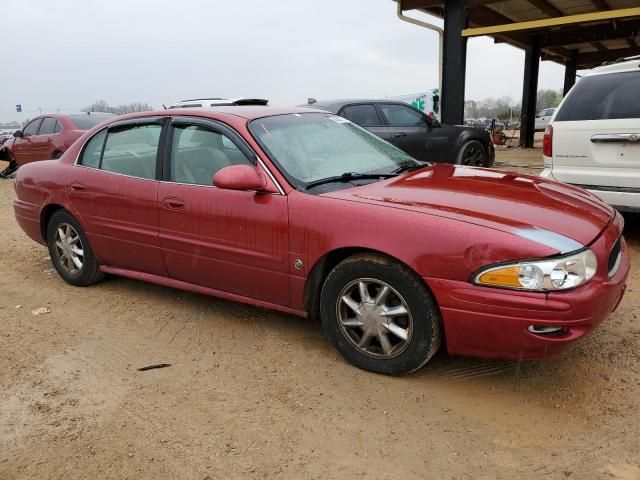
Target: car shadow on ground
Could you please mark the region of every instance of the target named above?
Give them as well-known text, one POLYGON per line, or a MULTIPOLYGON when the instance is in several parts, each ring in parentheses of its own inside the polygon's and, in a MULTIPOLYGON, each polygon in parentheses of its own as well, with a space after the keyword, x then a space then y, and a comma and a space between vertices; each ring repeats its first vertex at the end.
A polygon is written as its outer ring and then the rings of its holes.
MULTIPOLYGON (((225 329, 221 330, 215 326, 222 324, 229 326, 228 334, 234 336, 240 327, 248 336, 247 341, 251 344, 263 341, 266 333, 274 342, 285 341, 300 351, 300 355, 326 359, 332 358, 328 367, 339 370, 345 367, 354 369, 334 349, 325 335, 320 320, 302 318, 295 316, 222 299, 172 289, 147 283, 114 276, 107 276, 100 287, 112 292, 136 292, 136 298, 144 299, 144 303, 156 305, 162 310, 172 298, 178 301, 184 316, 176 318, 177 323, 187 320, 198 323, 200 330, 215 329, 217 335, 226 335, 225 329)), ((398 378, 413 382, 450 381, 462 384, 475 383, 480 389, 493 388, 497 385, 507 388, 526 385, 528 378, 539 375, 540 370, 545 368, 540 361, 508 361, 449 355, 442 347, 424 368, 410 375, 398 378)), ((546 360, 554 364, 556 379, 563 376, 562 360, 546 360)), ((538 382, 535 389, 544 391, 545 387, 538 382)))

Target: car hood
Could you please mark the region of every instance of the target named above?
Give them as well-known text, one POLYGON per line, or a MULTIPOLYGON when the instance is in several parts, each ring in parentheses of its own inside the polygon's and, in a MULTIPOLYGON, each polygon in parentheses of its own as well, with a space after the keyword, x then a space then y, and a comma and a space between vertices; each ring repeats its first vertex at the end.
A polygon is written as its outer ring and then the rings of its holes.
POLYGON ((414 172, 387 180, 323 194, 321 196, 373 204, 450 218, 503 231, 544 244, 563 253, 577 250, 591 243, 614 217, 614 211, 595 196, 581 189, 537 177, 490 169, 439 164, 435 164, 414 172))

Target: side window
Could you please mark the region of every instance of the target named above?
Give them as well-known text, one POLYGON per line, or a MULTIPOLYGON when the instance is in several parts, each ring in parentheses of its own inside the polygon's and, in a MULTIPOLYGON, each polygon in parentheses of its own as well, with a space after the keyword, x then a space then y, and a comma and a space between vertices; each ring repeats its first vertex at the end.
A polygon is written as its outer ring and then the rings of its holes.
POLYGON ((633 71, 589 76, 582 79, 575 85, 570 94, 565 100, 561 109, 556 116, 555 121, 566 121, 640 118, 640 76, 640 72, 633 71))
POLYGON ((36 135, 42 119, 36 119, 28 124, 23 130, 24 137, 25 136, 27 136, 36 135))
POLYGON ((48 117, 44 118, 40 126, 38 134, 41 135, 49 134, 53 134, 55 130, 56 120, 56 119, 48 117))
POLYGON ((376 127, 381 125, 378 115, 374 106, 370 104, 364 104, 362 105, 353 105, 344 107, 340 113, 340 115, 363 127, 376 127))
POLYGON ((215 173, 226 166, 240 164, 253 165, 228 137, 220 133, 195 125, 174 125, 170 162, 170 180, 175 182, 200 185, 211 185, 215 173))
POLYGON ((390 127, 413 127, 425 125, 425 119, 423 114, 405 106, 393 104, 378 104, 390 127))
POLYGON ((145 125, 131 125, 109 129, 100 166, 102 170, 140 178, 151 179, 156 179, 156 161, 160 135, 163 126, 156 124, 149 124, 145 125))
POLYGON ((90 139, 86 144, 79 163, 84 166, 95 168, 99 168, 100 164, 100 159, 105 139, 108 131, 105 129, 90 139))
POLYGON ((54 133, 60 133, 62 130, 62 126, 59 121, 56 121, 55 130, 54 128, 54 133))

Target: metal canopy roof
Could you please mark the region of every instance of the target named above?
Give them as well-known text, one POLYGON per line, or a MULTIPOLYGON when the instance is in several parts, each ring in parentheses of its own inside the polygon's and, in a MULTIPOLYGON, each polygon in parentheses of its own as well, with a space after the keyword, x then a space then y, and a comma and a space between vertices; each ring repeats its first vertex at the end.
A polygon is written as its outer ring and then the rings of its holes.
MULTIPOLYGON (((543 60, 551 60, 564 64, 575 58, 578 68, 591 68, 604 62, 640 54, 640 0, 463 0, 468 12, 468 29, 462 31, 464 36, 488 35, 493 37, 496 42, 504 42, 522 48, 530 48, 535 35, 539 38, 543 60)), ((400 0, 403 10, 417 9, 443 18, 444 4, 450 0, 400 0)))

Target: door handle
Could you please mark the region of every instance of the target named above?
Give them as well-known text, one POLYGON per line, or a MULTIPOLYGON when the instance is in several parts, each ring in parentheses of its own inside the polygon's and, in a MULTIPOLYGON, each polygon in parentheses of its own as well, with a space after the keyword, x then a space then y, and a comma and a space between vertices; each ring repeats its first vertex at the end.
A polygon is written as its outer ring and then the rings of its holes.
POLYGON ((594 143, 640 143, 640 131, 639 133, 629 134, 628 133, 622 134, 597 134, 592 136, 590 140, 594 143))
POLYGON ((81 182, 75 181, 70 184, 70 189, 75 192, 82 192, 86 190, 86 185, 81 182))
POLYGON ((400 137, 405 137, 408 135, 404 132, 397 132, 393 134, 393 137, 397 138, 400 137))
POLYGON ((179 198, 175 197, 168 197, 163 200, 163 203, 166 209, 173 210, 180 210, 184 208, 185 204, 183 200, 179 198))

